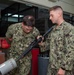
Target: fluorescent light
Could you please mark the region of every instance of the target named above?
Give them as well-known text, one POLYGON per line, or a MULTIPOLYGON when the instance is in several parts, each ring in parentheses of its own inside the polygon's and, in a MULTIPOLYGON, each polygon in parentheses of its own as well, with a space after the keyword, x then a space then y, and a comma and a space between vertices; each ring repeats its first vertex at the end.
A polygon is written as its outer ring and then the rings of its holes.
POLYGON ((8 13, 8 16, 12 15, 10 14, 12 13, 8 13))
MULTIPOLYGON (((11 16, 13 17, 18 17, 18 15, 16 14, 14 15, 11 16)), ((23 17, 23 15, 19 15, 19 17, 23 17)))
MULTIPOLYGON (((12 15, 12 17, 18 17, 18 14, 13 15, 10 13, 8 13, 8 16, 12 15)), ((19 17, 24 17, 24 15, 19 15, 19 17)))
POLYGON ((12 17, 18 17, 18 15, 14 14, 16 15, 12 15, 12 17))

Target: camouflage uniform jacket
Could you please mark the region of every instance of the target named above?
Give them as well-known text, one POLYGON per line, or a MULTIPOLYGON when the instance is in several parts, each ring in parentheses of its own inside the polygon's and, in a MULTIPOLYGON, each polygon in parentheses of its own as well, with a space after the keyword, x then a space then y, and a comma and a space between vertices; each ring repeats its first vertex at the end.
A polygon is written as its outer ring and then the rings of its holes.
MULTIPOLYGON (((21 24, 23 23, 17 23, 15 24, 14 24, 10 26, 9 27, 6 33, 6 38, 12 38, 11 46, 9 50, 8 49, 8 54, 7 55, 8 59, 11 58, 15 58, 16 59, 20 56, 22 52, 26 50, 26 49, 35 38, 35 37, 39 35, 39 31, 34 27, 32 32, 31 32, 28 34, 27 35, 24 31, 23 33, 22 26, 21 24)), ((19 75, 17 74, 22 75, 27 75, 29 71, 29 69, 31 65, 31 52, 29 52, 24 58, 17 62, 18 66, 18 71, 16 74, 16 70, 14 75, 19 75)), ((13 74, 12 73, 12 75, 13 75, 13 74)))
POLYGON ((41 47, 42 52, 44 49, 44 51, 49 49, 50 50, 49 57, 49 63, 51 67, 51 68, 58 69, 62 67, 63 68, 67 70, 72 70, 73 69, 74 59, 74 26, 73 26, 68 23, 64 21, 61 25, 56 28, 56 24, 54 27, 52 31, 51 32, 50 34, 49 32, 48 38, 46 40, 44 47, 41 47))

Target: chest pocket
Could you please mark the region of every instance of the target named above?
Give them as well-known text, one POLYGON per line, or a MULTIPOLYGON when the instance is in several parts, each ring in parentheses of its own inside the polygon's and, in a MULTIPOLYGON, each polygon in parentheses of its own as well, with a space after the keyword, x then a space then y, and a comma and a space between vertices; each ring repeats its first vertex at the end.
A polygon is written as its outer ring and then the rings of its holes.
POLYGON ((55 40, 58 45, 63 44, 63 42, 64 36, 63 38, 64 34, 63 36, 63 31, 57 31, 56 33, 55 40))
POLYGON ((64 46, 63 42, 64 44, 64 39, 63 35, 64 37, 63 32, 61 29, 59 32, 59 30, 55 32, 54 35, 54 45, 58 53, 59 50, 59 52, 62 51, 63 51, 64 46))

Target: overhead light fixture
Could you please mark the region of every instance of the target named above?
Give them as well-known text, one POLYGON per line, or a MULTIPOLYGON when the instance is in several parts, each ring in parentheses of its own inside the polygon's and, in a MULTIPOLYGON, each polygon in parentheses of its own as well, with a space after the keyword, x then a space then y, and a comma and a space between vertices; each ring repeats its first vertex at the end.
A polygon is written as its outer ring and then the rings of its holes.
POLYGON ((19 16, 20 18, 24 16, 22 15, 20 15, 14 14, 16 15, 12 15, 12 17, 18 17, 19 16))
POLYGON ((19 18, 24 17, 24 15, 20 15, 16 14, 13 15, 10 13, 6 14, 5 16, 9 15, 8 16, 12 15, 13 18, 14 17, 19 17, 17 16, 21 17, 19 18))

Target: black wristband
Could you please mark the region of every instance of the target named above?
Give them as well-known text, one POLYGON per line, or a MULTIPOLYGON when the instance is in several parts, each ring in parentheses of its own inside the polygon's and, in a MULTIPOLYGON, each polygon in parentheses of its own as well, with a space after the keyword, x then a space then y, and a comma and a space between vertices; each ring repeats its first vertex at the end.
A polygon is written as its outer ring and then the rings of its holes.
POLYGON ((61 67, 61 69, 65 70, 65 68, 61 67))

